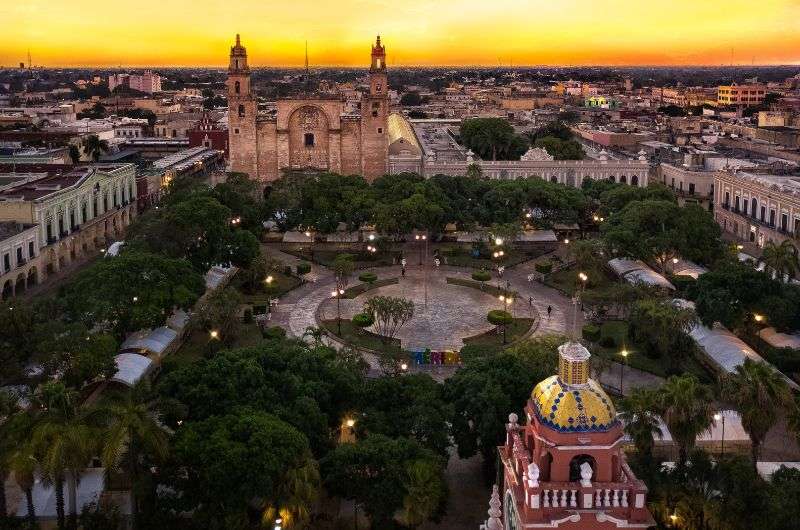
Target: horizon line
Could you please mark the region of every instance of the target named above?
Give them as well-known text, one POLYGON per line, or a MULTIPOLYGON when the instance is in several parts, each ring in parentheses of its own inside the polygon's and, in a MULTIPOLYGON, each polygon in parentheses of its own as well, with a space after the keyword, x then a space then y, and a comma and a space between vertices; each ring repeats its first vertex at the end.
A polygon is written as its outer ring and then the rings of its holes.
MULTIPOLYGON (((688 67, 699 68, 751 68, 800 67, 800 61, 793 63, 726 64, 692 63, 651 64, 645 63, 626 64, 622 65, 581 63, 577 64, 536 64, 510 65, 494 65, 486 63, 464 64, 404 64, 387 66, 387 71, 396 68, 476 68, 509 69, 507 70, 538 68, 684 68, 688 67)), ((111 66, 92 64, 83 65, 34 65, 29 68, 10 65, 0 65, 0 70, 59 69, 85 69, 92 68, 109 70, 132 69, 156 69, 160 68, 177 69, 204 68, 218 70, 227 70, 229 66, 221 65, 191 65, 187 64, 159 65, 133 64, 111 66)), ((342 68, 358 70, 369 70, 369 65, 362 66, 339 64, 327 64, 323 65, 309 65, 309 69, 334 68, 342 68)), ((250 69, 276 69, 280 68, 305 70, 305 66, 300 64, 284 65, 253 65, 250 69)))

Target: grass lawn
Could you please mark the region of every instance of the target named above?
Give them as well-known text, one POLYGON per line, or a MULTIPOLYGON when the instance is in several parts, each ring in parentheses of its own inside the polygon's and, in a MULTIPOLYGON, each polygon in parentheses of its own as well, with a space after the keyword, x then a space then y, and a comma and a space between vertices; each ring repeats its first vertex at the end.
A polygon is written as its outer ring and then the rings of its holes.
POLYGON ((505 251, 505 255, 500 259, 493 259, 489 257, 480 256, 476 258, 465 249, 463 252, 455 252, 449 253, 446 251, 442 252, 447 265, 452 265, 456 267, 471 267, 474 269, 482 269, 491 270, 497 268, 498 264, 507 267, 511 267, 536 257, 535 254, 512 249, 505 251))
MULTIPOLYGON (((564 293, 570 296, 574 295, 577 287, 578 279, 578 270, 574 267, 568 267, 546 275, 543 283, 564 293)), ((589 282, 587 286, 587 290, 591 290, 595 288, 603 288, 613 284, 615 280, 604 274, 591 274, 589 282)))
POLYGON ((284 274, 276 271, 268 273, 274 278, 271 285, 268 289, 265 282, 256 293, 251 294, 247 294, 242 291, 241 287, 238 287, 242 294, 244 303, 253 304, 266 303, 270 298, 274 298, 282 296, 288 292, 302 284, 302 280, 297 277, 284 274))
POLYGON ((342 298, 351 299, 356 297, 365 292, 385 286, 390 285, 397 284, 400 279, 396 278, 389 278, 377 280, 371 284, 366 283, 362 283, 346 289, 342 298))
MULTIPOLYGON (((489 349, 493 349, 500 350, 505 346, 503 342, 503 334, 498 332, 493 329, 484 333, 463 339, 466 345, 483 347, 489 349)), ((507 343, 511 343, 520 338, 527 332, 534 323, 534 319, 524 318, 515 318, 506 331, 507 343)))
MULTIPOLYGON (((359 269, 394 265, 396 261, 399 262, 400 251, 385 251, 374 254, 366 252, 363 248, 359 247, 358 249, 347 249, 335 250, 319 249, 315 248, 313 255, 313 262, 328 267, 332 266, 334 259, 341 254, 350 254, 354 256, 355 269, 359 269)), ((311 255, 307 246, 300 249, 294 248, 284 248, 282 251, 309 262, 311 262, 311 255)))
POLYGON ((446 283, 467 287, 482 291, 493 296, 497 296, 509 294, 512 298, 516 298, 518 294, 516 291, 511 290, 507 291, 503 289, 491 284, 491 282, 479 282, 474 280, 461 278, 447 277, 446 279, 446 283))
POLYGON ((322 320, 322 327, 345 342, 357 347, 375 350, 383 350, 387 348, 394 350, 401 350, 401 344, 400 340, 396 338, 391 339, 387 344, 384 343, 381 336, 356 326, 349 320, 341 319, 341 335, 339 332, 336 319, 322 320))
POLYGON ((189 334, 180 348, 175 352, 167 356, 162 363, 162 371, 166 372, 192 363, 205 357, 207 353, 219 351, 225 349, 231 349, 258 345, 263 339, 259 327, 254 323, 241 324, 239 335, 230 347, 225 346, 217 342, 212 343, 208 333, 202 330, 197 330, 189 334))
MULTIPOLYGON (((623 321, 612 320, 602 323, 600 327, 601 331, 600 340, 606 337, 613 337, 615 345, 610 347, 605 347, 597 345, 592 349, 592 353, 601 357, 617 362, 624 360, 620 353, 623 349, 629 352, 625 361, 626 365, 662 377, 668 377, 666 364, 664 360, 659 358, 652 358, 646 355, 640 346, 632 342, 628 335, 628 324, 623 321)), ((684 371, 695 374, 702 380, 708 379, 708 374, 696 358, 690 357, 683 367, 684 371)))

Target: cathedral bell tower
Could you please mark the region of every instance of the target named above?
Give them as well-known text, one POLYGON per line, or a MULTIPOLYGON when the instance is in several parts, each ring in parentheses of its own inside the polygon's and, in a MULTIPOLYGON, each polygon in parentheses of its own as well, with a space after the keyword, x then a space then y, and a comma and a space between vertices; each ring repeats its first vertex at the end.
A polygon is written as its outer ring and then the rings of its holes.
POLYGON ((362 98, 362 165, 364 175, 368 180, 372 180, 388 172, 388 135, 387 131, 388 117, 388 108, 386 58, 386 52, 379 35, 375 42, 371 49, 371 63, 369 73, 369 93, 362 98))
POLYGON ((243 172, 254 178, 258 178, 258 159, 256 135, 256 125, 257 101, 251 92, 250 81, 250 70, 248 65, 246 48, 241 43, 239 34, 236 34, 235 46, 231 46, 227 81, 228 109, 228 122, 230 154, 230 171, 243 172))

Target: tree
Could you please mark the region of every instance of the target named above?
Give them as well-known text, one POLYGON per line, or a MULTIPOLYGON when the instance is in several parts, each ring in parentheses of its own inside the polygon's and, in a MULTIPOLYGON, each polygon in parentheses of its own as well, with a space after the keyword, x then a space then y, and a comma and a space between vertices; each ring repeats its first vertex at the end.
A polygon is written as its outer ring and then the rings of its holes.
POLYGON ((445 381, 445 398, 454 406, 451 433, 461 458, 467 458, 479 452, 483 457, 485 471, 489 477, 495 463, 496 448, 505 441, 505 421, 511 411, 523 417, 522 408, 535 384, 547 377, 552 371, 543 373, 533 369, 522 359, 508 352, 495 355, 478 356, 468 361, 451 377, 445 381))
POLYGON ((424 506, 417 507, 419 511, 407 510, 405 514, 414 522, 431 517, 445 499, 443 475, 444 460, 414 441, 406 438, 392 439, 379 434, 373 434, 360 441, 340 445, 320 462, 325 485, 328 492, 341 498, 350 499, 364 507, 371 520, 373 528, 390 528, 396 512, 412 499, 422 497, 439 501, 435 507, 426 502, 424 506), (429 479, 422 483, 423 476, 429 479))
POLYGON ((393 438, 404 437, 415 440, 421 445, 444 457, 450 444, 448 427, 451 411, 443 396, 443 386, 426 374, 410 374, 400 377, 388 377, 372 378, 367 380, 360 399, 358 428, 360 433, 375 434, 382 434, 393 438))
POLYGON ((66 526, 64 503, 64 490, 65 482, 69 492, 69 526, 74 530, 77 526, 77 485, 87 464, 95 453, 97 436, 89 417, 89 410, 78 406, 77 396, 73 391, 67 390, 62 383, 50 383, 46 384, 42 392, 42 402, 45 407, 45 411, 37 422, 31 437, 34 451, 40 464, 44 482, 54 485, 56 500, 56 508, 59 530, 63 530, 66 526))
POLYGON ((229 346, 235 341, 241 328, 241 321, 238 317, 238 311, 242 301, 242 297, 238 290, 232 287, 227 287, 211 293, 195 306, 193 324, 206 331, 216 330, 220 339, 225 344, 229 346))
POLYGON ((381 296, 376 296, 367 300, 364 304, 364 312, 372 315, 375 322, 374 324, 377 334, 379 334, 385 344, 394 337, 399 329, 407 323, 413 317, 414 311, 414 304, 412 301, 400 298, 381 296))
POLYGON ((625 431, 632 439, 640 455, 647 461, 651 458, 654 445, 654 436, 662 437, 658 413, 658 396, 656 391, 644 388, 634 388, 629 395, 622 400, 620 416, 625 426, 625 431))
POLYGON ((64 287, 62 296, 69 315, 91 327, 96 325, 114 331, 120 339, 127 332, 161 326, 175 308, 187 309, 193 305, 206 289, 203 278, 190 267, 186 261, 167 258, 158 255, 127 251, 118 256, 99 260, 78 274, 74 280, 64 287))
POLYGON ((661 358, 669 361, 676 373, 687 358, 692 352, 691 340, 687 340, 686 335, 697 322, 697 318, 693 310, 679 307, 670 301, 655 299, 644 299, 635 303, 629 318, 629 334, 636 343, 645 345, 651 356, 661 358))
POLYGON ((500 160, 518 160, 527 148, 527 141, 521 136, 515 133, 512 126, 503 118, 471 118, 463 121, 460 127, 460 135, 462 143, 483 159, 500 160))
POLYGON ((88 154, 96 163, 99 160, 102 154, 108 151, 109 145, 106 140, 102 140, 96 135, 90 135, 83 140, 83 144, 84 152, 88 154))
POLYGON ((512 324, 514 320, 513 316, 509 312, 502 310, 490 310, 487 315, 487 319, 493 326, 502 326, 503 332, 503 344, 506 344, 507 340, 506 332, 508 325, 512 324))
POLYGON ((251 503, 258 502, 263 510, 276 501, 281 483, 289 471, 305 464, 309 454, 308 440, 296 429, 272 415, 263 412, 240 408, 235 412, 196 422, 187 422, 176 433, 173 448, 177 464, 185 469, 185 480, 177 481, 188 505, 194 507, 197 521, 210 521, 218 525, 230 516, 243 515, 251 503))
POLYGON ((734 372, 726 375, 723 381, 723 396, 734 405, 741 416, 742 425, 751 439, 752 466, 756 468, 760 448, 770 429, 777 423, 781 411, 788 409, 792 402, 792 396, 783 375, 766 363, 753 361, 749 358, 741 365, 737 366, 734 372))
POLYGON ((546 150, 556 160, 581 160, 586 157, 583 148, 580 143, 573 139, 567 140, 562 140, 558 138, 549 136, 536 139, 535 146, 546 150))
POLYGON ((601 227, 601 232, 606 242, 607 246, 615 250, 617 254, 646 261, 652 260, 658 263, 661 270, 665 272, 667 263, 678 254, 682 239, 684 237, 679 220, 681 214, 680 209, 674 202, 645 200, 628 203, 618 215, 611 216, 601 227))
POLYGON ((689 453, 693 448, 698 435, 709 429, 713 418, 712 400, 713 396, 710 388, 701 384, 694 374, 687 374, 679 376, 672 376, 659 388, 657 402, 665 422, 673 438, 679 447, 679 454, 678 465, 686 465, 689 453))
POLYGON ((80 160, 80 150, 78 146, 70 143, 68 147, 70 159, 73 164, 77 164, 80 160))
POLYGON ((785 277, 787 281, 795 277, 800 270, 800 253, 795 245, 788 238, 778 245, 771 241, 765 245, 762 256, 767 271, 771 273, 783 282, 785 277))
MULTIPOLYGON (((15 443, 13 439, 14 430, 12 428, 12 422, 14 415, 19 413, 18 398, 9 390, 4 388, 0 388, 0 484, 5 484, 9 469, 9 463, 15 450, 15 443)), ((0 490, 0 520, 8 518, 7 501, 4 485, 0 490)))
POLYGON ((404 106, 418 106, 422 104, 423 100, 419 93, 419 92, 414 91, 404 93, 400 100, 400 104, 404 106))
POLYGON ((121 394, 113 394, 102 406, 101 413, 105 420, 103 442, 101 454, 103 464, 106 469, 124 470, 131 482, 131 513, 133 528, 137 528, 137 518, 139 509, 136 491, 143 472, 143 464, 147 461, 158 463, 163 462, 168 452, 168 434, 160 422, 153 405, 149 384, 144 380, 121 394))

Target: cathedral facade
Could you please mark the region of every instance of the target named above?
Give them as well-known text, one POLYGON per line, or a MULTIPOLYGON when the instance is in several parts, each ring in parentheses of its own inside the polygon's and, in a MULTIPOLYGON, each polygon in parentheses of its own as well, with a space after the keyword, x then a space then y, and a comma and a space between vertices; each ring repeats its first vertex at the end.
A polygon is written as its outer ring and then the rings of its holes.
POLYGON ((237 34, 235 45, 231 49, 227 83, 228 103, 228 127, 231 170, 244 173, 265 182, 280 178, 285 172, 300 171, 327 171, 344 174, 361 174, 370 181, 388 172, 388 96, 385 48, 378 37, 372 48, 369 75, 369 91, 362 96, 359 113, 348 112, 345 99, 341 95, 310 93, 276 102, 276 113, 259 115, 257 98, 251 89, 250 76, 246 50, 237 34))

